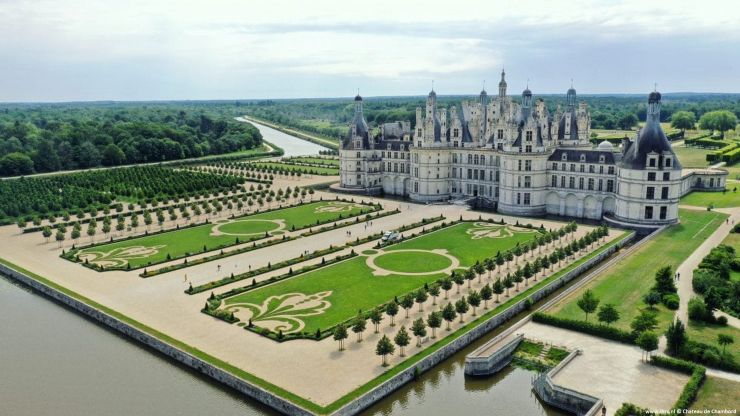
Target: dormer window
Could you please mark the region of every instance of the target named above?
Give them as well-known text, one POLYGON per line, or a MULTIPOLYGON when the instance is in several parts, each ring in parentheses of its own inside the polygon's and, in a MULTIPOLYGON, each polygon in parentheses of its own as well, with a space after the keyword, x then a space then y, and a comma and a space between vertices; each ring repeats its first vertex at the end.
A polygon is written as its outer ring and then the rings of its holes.
POLYGON ((567 154, 565 153, 563 153, 561 159, 563 161, 567 161, 567 154))
POLYGON ((666 158, 665 161, 665 167, 671 167, 671 158, 666 158))
POLYGON ((586 157, 585 154, 581 154, 580 157, 580 162, 582 162, 582 163, 586 161, 586 157))
POLYGON ((654 157, 650 157, 648 160, 648 166, 651 167, 656 167, 656 158, 654 157))
POLYGON ((605 157, 602 155, 600 155, 599 158, 599 163, 604 163, 605 161, 605 157))
POLYGON ((526 141, 532 141, 533 133, 532 131, 527 131, 526 134, 526 141))

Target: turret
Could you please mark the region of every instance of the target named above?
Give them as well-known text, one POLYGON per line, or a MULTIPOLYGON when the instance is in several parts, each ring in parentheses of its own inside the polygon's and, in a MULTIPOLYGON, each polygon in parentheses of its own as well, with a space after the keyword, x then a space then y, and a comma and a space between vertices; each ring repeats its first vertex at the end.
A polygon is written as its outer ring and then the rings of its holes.
POLYGON ((499 90, 498 88, 499 94, 499 98, 504 98, 506 95, 507 84, 505 80, 505 72, 502 68, 501 77, 501 79, 499 83, 499 90))
POLYGON ((566 97, 566 101, 568 109, 570 110, 575 108, 576 104, 577 97, 576 96, 576 91, 571 85, 571 88, 567 90, 566 97))

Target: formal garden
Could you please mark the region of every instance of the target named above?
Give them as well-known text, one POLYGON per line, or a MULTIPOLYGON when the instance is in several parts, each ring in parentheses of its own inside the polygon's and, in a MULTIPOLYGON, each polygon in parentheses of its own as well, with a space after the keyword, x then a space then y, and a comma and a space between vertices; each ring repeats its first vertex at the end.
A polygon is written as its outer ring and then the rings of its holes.
POLYGON ((341 200, 333 200, 298 204, 287 208, 280 208, 258 213, 198 224, 114 242, 75 248, 63 254, 66 259, 83 263, 98 270, 135 269, 243 243, 279 235, 298 230, 374 212, 383 209, 378 205, 370 205, 341 200))
POLYGON ((416 237, 387 245, 377 244, 374 249, 364 250, 305 273, 293 272, 265 284, 252 284, 217 295, 213 294, 202 311, 276 339, 310 338, 319 339, 331 334, 338 325, 348 324, 360 312, 368 317, 394 307, 408 310, 432 297, 446 300, 452 290, 458 293, 465 285, 469 290, 473 280, 480 282, 484 275, 491 284, 479 294, 472 295, 474 305, 475 299, 488 301, 528 285, 531 280, 561 264, 574 253, 595 243, 605 228, 598 228, 580 239, 572 237, 577 227, 573 223, 556 230, 479 221, 460 221, 440 224, 416 237))
POLYGON ((285 175, 295 173, 317 175, 328 176, 339 175, 339 167, 327 167, 293 163, 273 162, 251 162, 246 163, 247 167, 259 171, 285 175))

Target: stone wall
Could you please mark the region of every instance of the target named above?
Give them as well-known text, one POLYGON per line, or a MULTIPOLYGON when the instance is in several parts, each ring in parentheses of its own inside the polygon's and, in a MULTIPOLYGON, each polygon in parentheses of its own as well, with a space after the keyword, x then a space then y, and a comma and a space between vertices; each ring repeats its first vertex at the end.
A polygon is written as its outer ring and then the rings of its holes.
POLYGON ((0 264, 0 273, 10 277, 55 300, 145 345, 231 388, 280 412, 291 415, 311 415, 312 413, 280 397, 175 347, 139 329, 88 305, 87 304, 38 281, 3 264, 0 264))
MULTIPOLYGON (((333 416, 348 416, 355 415, 414 379, 416 368, 420 373, 426 371, 463 349, 473 342, 527 309, 526 297, 500 313, 493 316, 453 341, 422 359, 414 365, 400 372, 388 380, 334 412, 333 416)), ((567 283, 613 254, 617 249, 632 241, 636 234, 631 234, 619 242, 555 280, 549 283, 543 288, 529 296, 533 303, 544 298, 563 286, 567 283)))
POLYGON ((555 367, 546 373, 542 373, 533 383, 533 388, 540 399, 552 406, 562 409, 579 416, 594 415, 600 410, 603 405, 603 401, 593 396, 588 395, 563 387, 556 385, 552 382, 552 378, 569 362, 579 355, 581 351, 574 351, 569 355, 555 367))
POLYGON ((492 374, 499 371, 510 363, 514 352, 524 338, 524 334, 519 334, 512 340, 486 356, 471 354, 466 357, 465 366, 465 374, 473 376, 483 376, 492 374))

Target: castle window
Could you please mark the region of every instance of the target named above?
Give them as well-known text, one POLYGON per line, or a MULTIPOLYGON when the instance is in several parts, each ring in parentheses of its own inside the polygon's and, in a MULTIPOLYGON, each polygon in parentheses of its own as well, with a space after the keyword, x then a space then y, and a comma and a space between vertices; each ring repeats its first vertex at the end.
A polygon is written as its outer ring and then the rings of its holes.
POLYGON ((479 162, 479 157, 476 153, 476 155, 474 155, 474 164, 476 164, 476 166, 479 162))
POLYGON ((580 157, 580 162, 582 162, 582 163, 586 161, 586 157, 585 154, 581 154, 580 157))
POLYGON ((595 182, 593 178, 589 178, 588 181, 588 190, 594 190, 594 184, 595 182))
POLYGON ((382 151, 381 153, 381 157, 384 158, 385 158, 385 151, 382 151))
POLYGON ((566 165, 567 164, 563 163, 561 165, 561 170, 565 171, 566 169, 566 165))
POLYGON ((454 141, 453 143, 453 147, 459 147, 459 143, 458 141, 454 141))
POLYGON ((531 199, 530 193, 524 193, 524 205, 530 205, 531 199))
POLYGON ((527 141, 531 142, 533 137, 533 132, 531 131, 527 131, 526 134, 526 141, 527 141))
POLYGON ((356 158, 360 158, 361 157, 361 153, 359 152, 356 153, 356 158))
POLYGON ((518 205, 521 204, 521 193, 517 193, 517 203, 518 205))
POLYGON ((557 170, 557 163, 552 163, 552 170, 557 170))
POLYGON ((393 171, 397 173, 398 171, 398 163, 394 163, 393 166, 393 171))
POLYGON ((467 179, 472 179, 472 169, 467 169, 467 179))
POLYGON ((614 192, 614 181, 610 179, 611 180, 607 180, 607 186, 606 191, 609 192, 614 192))
POLYGON ((647 187, 646 194, 646 199, 654 199, 655 195, 655 188, 653 187, 647 187))
POLYGON ((573 163, 571 163, 570 166, 570 170, 571 172, 575 172, 576 170, 576 165, 573 163))
POLYGON ((656 161, 655 157, 650 157, 649 159, 648 166, 651 167, 656 167, 656 161))
POLYGON ((562 162, 563 161, 567 161, 567 154, 565 153, 563 153, 561 157, 562 162))
POLYGON ((575 188, 575 177, 570 177, 569 180, 569 188, 575 188))
POLYGON ((585 166, 586 165, 582 164, 580 166, 580 172, 584 173, 585 171, 585 166))
POLYGON ((609 166, 608 169, 608 174, 612 175, 615 173, 615 169, 614 166, 609 166))
POLYGON ((579 189, 584 189, 584 178, 580 177, 582 178, 579 178, 579 189))
POLYGON ((665 181, 669 181, 670 179, 670 172, 664 172, 663 175, 663 180, 665 181))
POLYGON ((481 165, 485 165, 485 155, 481 155, 480 158, 480 163, 481 165))
POLYGON ((398 152, 393 152, 393 158, 398 158, 398 152))
POLYGON ((478 173, 478 169, 474 169, 473 172, 473 179, 476 180, 477 180, 479 176, 478 173))
POLYGON ((661 220, 665 220, 667 217, 667 207, 665 206, 661 206, 660 209, 660 218, 661 220))
POLYGON ((654 172, 648 172, 648 181, 655 181, 656 179, 656 173, 654 172))
POLYGON ((667 167, 671 167, 671 158, 666 158, 665 161, 665 166, 667 167))
POLYGON ((499 180, 499 173, 498 169, 495 173, 495 181, 498 182, 499 180))
POLYGON ((466 163, 471 164, 472 164, 472 154, 468 154, 468 162, 466 163))
POLYGON ((667 187, 662 187, 661 192, 661 199, 668 199, 669 188, 667 187))
POLYGON ((504 136, 504 132, 503 129, 499 129, 497 133, 497 138, 500 140, 502 140, 504 136))
POLYGON ((553 187, 557 187, 557 177, 556 175, 552 175, 551 180, 551 186, 553 187))
POLYGON ((604 163, 605 161, 605 157, 602 155, 600 155, 599 158, 599 163, 604 163))
POLYGON ((525 171, 531 171, 531 160, 525 160, 525 171))
POLYGON ((453 136, 454 138, 458 138, 459 136, 459 131, 456 127, 453 131, 453 136))
POLYGON ((595 166, 593 165, 589 165, 589 173, 595 173, 595 166))
POLYGON ((530 145, 526 145, 525 148, 525 152, 531 153, 532 151, 532 146, 530 145))
POLYGON ((597 190, 600 191, 604 190, 603 189, 603 181, 604 180, 600 179, 598 181, 598 186, 597 190))
POLYGON ((499 187, 495 187, 495 197, 498 198, 499 196, 499 187))
POLYGON ((524 187, 527 188, 531 188, 531 176, 525 176, 524 179, 524 187))
POLYGON ((563 188, 565 188, 565 181, 566 177, 565 176, 561 176, 560 185, 563 188))
POLYGON ((517 166, 518 166, 517 170, 520 171, 522 170, 522 160, 518 160, 517 166))
POLYGON ((456 177, 457 173, 457 170, 454 166, 452 169, 452 177, 456 177))
POLYGON ((603 174, 604 172, 604 166, 599 166, 599 174, 603 174))
POLYGON ((653 217, 653 207, 651 206, 646 206, 645 209, 644 218, 647 219, 652 219, 653 217))
POLYGON ((418 192, 418 182, 414 182, 414 192, 418 192))

